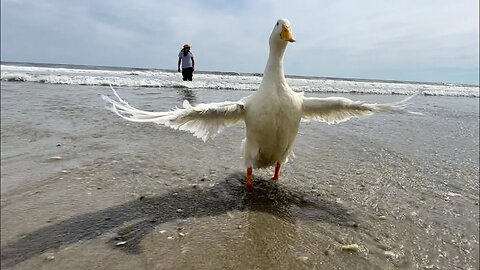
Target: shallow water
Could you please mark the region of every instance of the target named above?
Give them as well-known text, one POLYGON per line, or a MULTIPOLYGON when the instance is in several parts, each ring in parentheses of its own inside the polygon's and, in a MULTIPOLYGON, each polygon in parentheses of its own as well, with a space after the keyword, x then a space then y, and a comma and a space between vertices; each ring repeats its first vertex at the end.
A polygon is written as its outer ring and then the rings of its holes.
MULTIPOLYGON (((244 130, 242 126, 231 127, 206 144, 189 134, 150 124, 129 123, 104 110, 99 94, 110 94, 108 87, 100 87, 2 82, 1 119, 2 153, 1 250, 2 266, 14 269, 92 269, 398 269, 479 269, 478 231, 479 153, 478 98, 416 96, 408 110, 424 114, 390 113, 355 119, 335 126, 312 122, 302 124, 295 148, 296 158, 285 164, 279 184, 269 180, 274 169, 254 171, 254 193, 245 192, 239 149, 244 130), (358 244, 358 251, 344 251, 341 245, 358 244), (62 160, 51 160, 52 156, 61 156, 62 160)), ((251 93, 247 91, 133 88, 119 88, 118 93, 136 107, 153 110, 166 110, 181 104, 181 100, 188 99, 193 103, 236 100, 251 93)), ((353 99, 374 102, 396 101, 402 97, 379 95, 341 95, 353 99)))

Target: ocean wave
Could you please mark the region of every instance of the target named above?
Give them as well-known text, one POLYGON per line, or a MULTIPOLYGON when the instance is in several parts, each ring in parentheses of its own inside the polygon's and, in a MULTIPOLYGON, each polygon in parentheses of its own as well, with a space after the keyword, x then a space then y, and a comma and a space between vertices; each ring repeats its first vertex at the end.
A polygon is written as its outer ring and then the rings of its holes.
MULTIPOLYGON (((194 81, 186 82, 182 80, 181 74, 173 71, 140 69, 102 68, 89 69, 84 68, 27 66, 1 65, 1 80, 13 82, 34 82, 50 84, 89 85, 108 86, 108 85, 128 87, 163 88, 194 89, 208 89, 231 90, 252 91, 258 89, 261 82, 261 74, 241 74, 234 72, 199 72, 195 74, 194 81)), ((395 82, 320 78, 293 76, 286 79, 293 90, 300 92, 340 93, 353 94, 409 95, 420 92, 430 96, 444 96, 479 97, 479 87, 454 84, 431 84, 425 83, 395 82)))
POLYGON ((1 80, 6 81, 28 81, 28 79, 22 74, 6 74, 5 77, 2 73, 1 80))

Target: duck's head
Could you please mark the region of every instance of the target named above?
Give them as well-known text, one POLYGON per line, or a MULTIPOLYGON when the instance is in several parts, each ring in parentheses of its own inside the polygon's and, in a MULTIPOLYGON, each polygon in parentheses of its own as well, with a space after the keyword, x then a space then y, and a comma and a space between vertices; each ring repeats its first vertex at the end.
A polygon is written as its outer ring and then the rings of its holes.
POLYGON ((270 37, 270 42, 281 42, 286 44, 288 42, 295 42, 295 38, 294 37, 291 29, 290 22, 286 19, 279 19, 276 23, 270 37))

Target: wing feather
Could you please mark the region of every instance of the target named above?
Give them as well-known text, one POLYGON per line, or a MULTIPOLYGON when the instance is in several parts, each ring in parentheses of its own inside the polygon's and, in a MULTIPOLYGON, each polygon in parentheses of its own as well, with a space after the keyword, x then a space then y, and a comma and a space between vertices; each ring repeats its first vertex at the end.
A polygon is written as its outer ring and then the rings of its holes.
POLYGON ((329 97, 325 98, 303 97, 302 118, 305 120, 314 120, 330 124, 334 124, 346 121, 353 117, 357 117, 365 115, 369 115, 380 112, 395 110, 402 110, 409 104, 406 102, 416 95, 413 95, 401 101, 393 103, 375 104, 366 103, 359 101, 353 101, 347 98, 341 97, 329 97))
POLYGON ((193 107, 186 99, 183 103, 183 108, 175 108, 166 112, 152 112, 140 110, 131 106, 119 96, 115 90, 110 86, 114 94, 118 100, 114 100, 107 96, 103 95, 101 97, 111 105, 107 108, 119 116, 126 120, 134 122, 151 122, 164 125, 171 128, 191 132, 194 136, 206 141, 211 138, 213 138, 225 128, 244 120, 244 103, 241 101, 233 102, 225 101, 227 102, 199 104, 193 107))

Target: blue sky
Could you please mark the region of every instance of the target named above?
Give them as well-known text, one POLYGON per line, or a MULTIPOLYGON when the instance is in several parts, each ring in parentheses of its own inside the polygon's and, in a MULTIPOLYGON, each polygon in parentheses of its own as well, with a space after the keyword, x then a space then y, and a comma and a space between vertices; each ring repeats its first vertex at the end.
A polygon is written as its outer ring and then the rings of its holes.
POLYGON ((197 70, 251 72, 263 72, 268 54, 268 37, 277 18, 289 18, 297 42, 289 45, 285 58, 286 74, 351 78, 385 79, 479 84, 479 0, 410 0, 394 1, 346 0, 304 1, 254 0, 238 1, 216 0, 196 1, 192 0, 174 1, 148 0, 123 1, 117 0, 89 1, 39 0, 1 0, 1 61, 13 61, 176 69, 178 49, 186 42, 191 43, 197 70))

